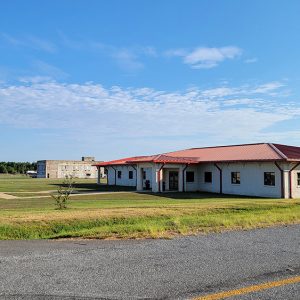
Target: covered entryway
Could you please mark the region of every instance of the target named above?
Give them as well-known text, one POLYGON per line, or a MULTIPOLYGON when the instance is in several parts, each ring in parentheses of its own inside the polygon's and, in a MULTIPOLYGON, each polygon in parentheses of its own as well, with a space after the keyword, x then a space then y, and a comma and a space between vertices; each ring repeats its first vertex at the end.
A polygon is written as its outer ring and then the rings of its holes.
POLYGON ((158 192, 171 191, 178 192, 184 191, 185 172, 187 167, 191 164, 199 164, 192 159, 186 158, 178 158, 170 157, 163 155, 156 155, 158 156, 143 157, 132 160, 131 163, 135 163, 137 166, 137 191, 150 190, 153 192, 158 192), (143 171, 148 170, 148 175, 143 171), (149 184, 146 185, 146 179, 149 184))
POLYGON ((178 176, 179 178, 178 173, 178 171, 169 171, 169 190, 172 191, 178 191, 179 184, 178 183, 179 181, 178 176))

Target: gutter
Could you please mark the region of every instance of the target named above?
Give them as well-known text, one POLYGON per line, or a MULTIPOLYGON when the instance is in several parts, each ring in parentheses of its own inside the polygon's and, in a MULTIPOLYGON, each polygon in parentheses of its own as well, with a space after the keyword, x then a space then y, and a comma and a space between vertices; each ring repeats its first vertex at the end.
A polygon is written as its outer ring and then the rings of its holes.
POLYGON ((185 170, 188 168, 189 164, 186 164, 185 168, 182 170, 182 177, 183 181, 182 184, 183 182, 182 188, 183 186, 183 192, 185 192, 185 170))
POLYGON ((292 171, 297 168, 300 164, 300 162, 298 163, 290 170, 289 171, 289 198, 293 199, 292 198, 292 171))
POLYGON ((223 193, 222 188, 222 170, 215 162, 214 166, 219 170, 220 176, 220 194, 222 194, 223 193))
POLYGON ((274 163, 279 170, 280 170, 281 174, 281 198, 285 198, 285 193, 284 178, 284 172, 282 168, 280 166, 276 160, 274 163))

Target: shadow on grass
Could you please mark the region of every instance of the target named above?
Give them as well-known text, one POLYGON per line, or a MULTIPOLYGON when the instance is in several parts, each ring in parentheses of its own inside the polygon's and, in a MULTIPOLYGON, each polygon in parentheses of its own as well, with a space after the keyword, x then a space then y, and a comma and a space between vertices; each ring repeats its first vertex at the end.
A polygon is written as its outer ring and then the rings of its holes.
MULTIPOLYGON (((117 186, 119 185, 114 186, 110 185, 102 184, 99 185, 95 183, 76 183, 76 181, 73 185, 74 190, 82 193, 87 192, 107 192, 126 191, 135 191, 135 187, 123 186, 117 186)), ((61 187, 65 187, 67 186, 63 183, 54 183, 50 185, 52 185, 57 187, 57 188, 61 187)))
MULTIPOLYGON (((226 198, 227 199, 268 199, 268 198, 249 196, 235 195, 214 193, 197 191, 198 192, 166 192, 156 193, 145 191, 143 192, 136 192, 137 194, 144 195, 146 194, 164 198, 181 199, 202 199, 206 198, 207 199, 211 198, 215 199, 217 198, 222 199, 226 198)), ((75 192, 77 191, 81 193, 88 192, 124 192, 128 191, 129 192, 136 191, 136 187, 127 186, 113 185, 90 183, 76 183, 73 185, 75 192)), ((62 183, 53 183, 52 186, 57 186, 57 188, 66 186, 62 183)))
POLYGON ((141 194, 145 194, 154 195, 158 197, 166 198, 179 199, 207 199, 211 198, 212 199, 220 198, 218 199, 269 199, 267 198, 258 197, 252 196, 247 196, 237 195, 223 194, 207 192, 196 191, 198 192, 163 192, 159 193, 145 192, 137 193, 141 194))

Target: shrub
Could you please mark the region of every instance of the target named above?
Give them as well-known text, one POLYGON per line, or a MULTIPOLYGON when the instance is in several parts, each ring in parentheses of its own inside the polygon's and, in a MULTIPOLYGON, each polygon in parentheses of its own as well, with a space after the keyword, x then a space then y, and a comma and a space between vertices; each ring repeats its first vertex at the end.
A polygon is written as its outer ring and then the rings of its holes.
POLYGON ((62 187, 61 185, 57 191, 57 194, 52 194, 51 196, 55 201, 56 208, 61 210, 62 209, 66 209, 69 198, 74 188, 73 187, 75 183, 72 177, 73 176, 66 176, 66 178, 63 182, 62 187))

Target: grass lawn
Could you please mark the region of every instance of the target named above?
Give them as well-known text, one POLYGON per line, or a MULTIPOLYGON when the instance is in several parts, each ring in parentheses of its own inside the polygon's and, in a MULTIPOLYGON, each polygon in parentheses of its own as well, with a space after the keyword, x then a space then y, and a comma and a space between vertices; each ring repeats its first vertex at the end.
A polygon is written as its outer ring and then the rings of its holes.
MULTIPOLYGON (((296 200, 266 199, 241 197, 221 196, 216 194, 196 193, 178 193, 152 194, 125 192, 112 194, 94 195, 80 195, 71 197, 67 210, 56 210, 52 197, 40 198, 30 197, 14 199, 0 199, 0 239, 29 239, 52 238, 151 238, 170 237, 180 234, 191 234, 213 232, 219 232, 225 230, 247 229, 279 225, 300 223, 300 199, 296 200)), ((26 191, 30 192, 56 189, 60 181, 41 179, 15 179, 14 184, 6 183, 7 179, 0 179, 0 190, 10 193, 9 186, 13 189, 14 193, 26 191)), ((94 191, 100 188, 89 180, 79 184, 79 189, 94 191)), ((101 186, 104 191, 108 187, 101 186)), ((117 191, 122 188, 115 187, 117 191)))
MULTIPOLYGON (((11 195, 15 195, 20 197, 27 196, 43 195, 44 194, 39 192, 51 191, 56 191, 63 183, 63 179, 55 179, 33 178, 29 178, 25 176, 19 175, 14 176, 12 175, 6 175, 4 176, 0 176, 0 192, 4 192, 11 195)), ((75 183, 74 186, 75 191, 83 192, 100 191, 112 190, 112 188, 116 191, 125 190, 133 190, 133 188, 120 187, 109 187, 105 185, 100 186, 96 184, 96 179, 82 179, 74 178, 75 183)), ((105 179, 100 181, 104 184, 105 179)))

